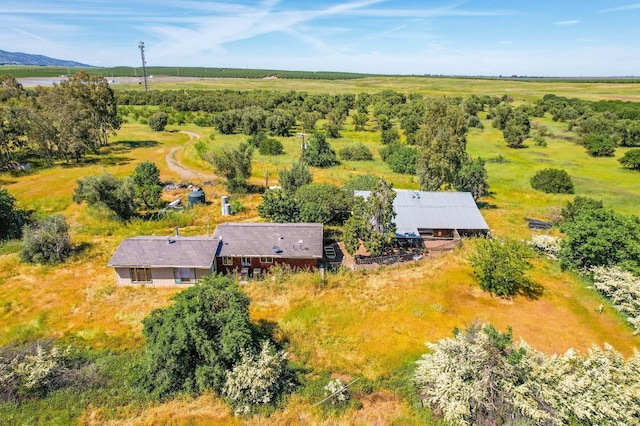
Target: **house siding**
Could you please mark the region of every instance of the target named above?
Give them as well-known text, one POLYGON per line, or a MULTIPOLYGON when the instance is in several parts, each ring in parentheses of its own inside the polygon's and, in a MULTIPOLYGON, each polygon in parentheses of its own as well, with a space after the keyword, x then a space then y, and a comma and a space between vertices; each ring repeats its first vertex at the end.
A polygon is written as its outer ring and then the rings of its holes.
MULTIPOLYGON (((162 287, 173 287, 190 286, 195 283, 191 283, 177 284, 175 281, 174 272, 174 268, 151 268, 151 282, 147 283, 135 283, 131 281, 130 272, 130 268, 115 268, 116 281, 118 286, 139 286, 162 287)), ((195 269, 195 276, 197 280, 211 274, 211 269, 195 269)))
POLYGON ((249 267, 249 273, 252 274, 255 268, 260 268, 262 273, 268 272, 269 269, 275 265, 287 265, 296 270, 301 270, 308 269, 313 270, 317 268, 318 264, 318 259, 299 259, 281 258, 273 257, 273 263, 260 263, 260 257, 250 257, 251 262, 251 266, 243 266, 241 263, 241 257, 232 257, 233 263, 232 265, 223 265, 221 257, 216 257, 216 271, 224 274, 233 273, 240 273, 243 267, 249 267))

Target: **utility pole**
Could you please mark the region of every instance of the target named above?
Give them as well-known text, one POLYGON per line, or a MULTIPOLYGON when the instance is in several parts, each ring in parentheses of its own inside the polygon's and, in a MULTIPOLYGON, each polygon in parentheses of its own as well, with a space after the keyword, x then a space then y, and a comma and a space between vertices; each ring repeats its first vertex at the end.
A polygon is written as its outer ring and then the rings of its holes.
POLYGON ((301 163, 304 163, 304 154, 306 146, 305 140, 304 125, 302 125, 302 132, 297 135, 298 138, 301 139, 301 163))
POLYGON ((141 52, 141 54, 143 73, 144 80, 145 92, 149 91, 148 90, 148 87, 146 71, 146 64, 144 52, 144 41, 140 41, 138 46, 141 52))

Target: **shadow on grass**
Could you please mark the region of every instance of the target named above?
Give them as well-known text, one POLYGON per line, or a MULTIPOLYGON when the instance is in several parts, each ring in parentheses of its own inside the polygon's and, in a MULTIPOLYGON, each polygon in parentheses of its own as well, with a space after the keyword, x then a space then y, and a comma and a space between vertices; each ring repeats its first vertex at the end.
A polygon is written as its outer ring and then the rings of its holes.
POLYGON ((107 146, 102 148, 100 152, 107 153, 121 153, 130 151, 134 149, 143 148, 150 148, 158 146, 160 144, 156 141, 152 140, 144 140, 140 141, 120 141, 111 143, 107 146))
POLYGON ((482 210, 488 210, 497 209, 498 207, 497 205, 484 201, 479 201, 476 203, 478 208, 482 210))
POLYGON ((520 289, 520 294, 527 298, 531 300, 535 300, 540 298, 544 292, 544 287, 537 283, 530 281, 520 289))
POLYGON ((74 255, 79 256, 81 256, 87 252, 90 248, 94 246, 94 244, 86 242, 82 242, 74 245, 73 250, 74 255))

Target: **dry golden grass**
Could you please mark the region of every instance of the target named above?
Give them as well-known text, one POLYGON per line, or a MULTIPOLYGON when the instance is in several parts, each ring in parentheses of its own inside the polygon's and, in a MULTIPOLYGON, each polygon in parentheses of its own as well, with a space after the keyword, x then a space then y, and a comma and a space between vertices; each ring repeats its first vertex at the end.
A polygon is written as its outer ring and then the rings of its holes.
POLYGON ((197 398, 181 397, 165 403, 157 404, 142 410, 130 416, 116 420, 107 419, 99 408, 89 407, 79 423, 88 426, 102 425, 107 426, 138 426, 183 425, 240 425, 245 423, 233 417, 227 404, 210 394, 205 394, 197 398))

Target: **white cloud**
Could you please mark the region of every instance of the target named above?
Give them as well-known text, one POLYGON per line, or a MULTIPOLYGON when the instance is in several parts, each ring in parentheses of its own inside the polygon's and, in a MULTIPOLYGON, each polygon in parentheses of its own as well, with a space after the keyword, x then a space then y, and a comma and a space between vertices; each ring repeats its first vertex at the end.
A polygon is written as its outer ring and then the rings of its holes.
POLYGON ((579 24, 582 21, 578 20, 564 20, 562 21, 557 21, 552 23, 553 25, 562 26, 571 26, 579 24))

